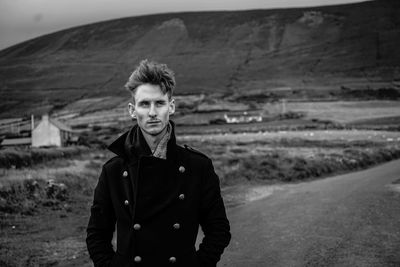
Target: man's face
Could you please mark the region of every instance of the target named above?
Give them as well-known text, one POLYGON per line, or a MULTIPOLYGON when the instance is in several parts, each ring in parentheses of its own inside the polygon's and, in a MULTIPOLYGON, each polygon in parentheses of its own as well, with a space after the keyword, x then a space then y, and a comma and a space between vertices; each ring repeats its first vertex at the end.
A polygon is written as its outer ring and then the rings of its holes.
POLYGON ((163 94, 159 85, 144 84, 137 87, 134 96, 134 103, 129 103, 129 111, 132 117, 136 117, 138 125, 142 130, 144 134, 156 136, 163 134, 169 121, 169 116, 174 113, 175 109, 174 99, 169 100, 168 94, 163 94))

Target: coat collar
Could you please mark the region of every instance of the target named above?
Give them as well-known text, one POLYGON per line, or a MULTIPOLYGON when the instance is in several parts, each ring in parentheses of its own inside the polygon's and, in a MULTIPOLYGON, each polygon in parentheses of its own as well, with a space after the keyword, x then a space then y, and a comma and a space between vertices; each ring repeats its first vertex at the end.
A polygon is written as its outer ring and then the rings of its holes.
MULTIPOLYGON (((151 156, 151 151, 140 129, 137 124, 128 131, 123 134, 119 137, 112 143, 107 147, 110 151, 132 163, 134 163, 138 161, 140 157, 145 156, 151 156)), ((175 129, 175 125, 173 121, 170 121, 171 125, 171 135, 167 145, 167 160, 172 160, 176 155, 176 146, 175 129)))

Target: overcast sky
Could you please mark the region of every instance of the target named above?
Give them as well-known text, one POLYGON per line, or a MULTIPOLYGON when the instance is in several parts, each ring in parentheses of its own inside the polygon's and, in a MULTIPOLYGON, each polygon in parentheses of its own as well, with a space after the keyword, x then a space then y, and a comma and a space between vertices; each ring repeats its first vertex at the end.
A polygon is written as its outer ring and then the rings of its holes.
POLYGON ((283 7, 291 7, 314 6, 355 2, 361 2, 361 0, 245 0, 0 0, 0 49, 4 48, 31 38, 70 27, 109 19, 141 15, 159 13, 189 11, 224 10, 263 9, 283 7))

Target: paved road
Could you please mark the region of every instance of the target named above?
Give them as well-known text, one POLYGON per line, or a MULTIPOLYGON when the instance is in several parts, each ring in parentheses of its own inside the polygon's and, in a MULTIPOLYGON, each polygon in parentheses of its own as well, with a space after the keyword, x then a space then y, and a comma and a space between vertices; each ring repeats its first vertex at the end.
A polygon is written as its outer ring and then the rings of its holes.
POLYGON ((400 185, 391 184, 396 180, 400 182, 400 161, 393 161, 367 170, 310 182, 285 186, 285 189, 276 192, 270 196, 229 210, 228 215, 231 222, 233 238, 218 266, 241 267, 268 266, 400 266, 400 185))

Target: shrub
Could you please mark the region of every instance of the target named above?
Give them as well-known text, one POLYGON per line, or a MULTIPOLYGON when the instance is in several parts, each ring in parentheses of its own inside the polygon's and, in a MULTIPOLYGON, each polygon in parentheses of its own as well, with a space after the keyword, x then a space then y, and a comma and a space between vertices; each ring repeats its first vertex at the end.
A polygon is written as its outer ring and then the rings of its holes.
POLYGON ((290 182, 319 177, 339 172, 356 170, 361 168, 365 168, 375 164, 391 160, 400 157, 400 148, 382 148, 370 150, 364 150, 349 148, 343 151, 343 154, 325 154, 319 153, 313 157, 307 158, 296 156, 292 156, 289 154, 277 151, 255 156, 243 156, 233 159, 226 159, 226 163, 221 162, 220 166, 230 166, 235 165, 235 168, 225 169, 221 177, 225 184, 231 184, 231 181, 246 180, 262 180, 290 182))
POLYGON ((51 148, 33 148, 30 150, 21 150, 12 148, 8 148, 0 151, 0 168, 17 168, 28 167, 38 163, 46 162, 52 160, 60 158, 70 158, 81 154, 88 149, 81 147, 77 147, 73 147, 51 148))
POLYGON ((21 213, 29 215, 33 214, 44 193, 42 189, 43 187, 44 181, 30 180, 21 181, 15 182, 10 186, 6 188, 2 188, 0 191, 0 211, 8 213, 21 213))
POLYGON ((54 178, 47 181, 39 179, 27 179, 22 181, 14 181, 6 187, 0 188, 0 212, 11 213, 18 213, 27 215, 31 215, 35 213, 39 206, 44 206, 51 207, 54 209, 59 209, 63 207, 63 203, 69 199, 69 187, 65 184, 61 182, 55 182, 54 178))

